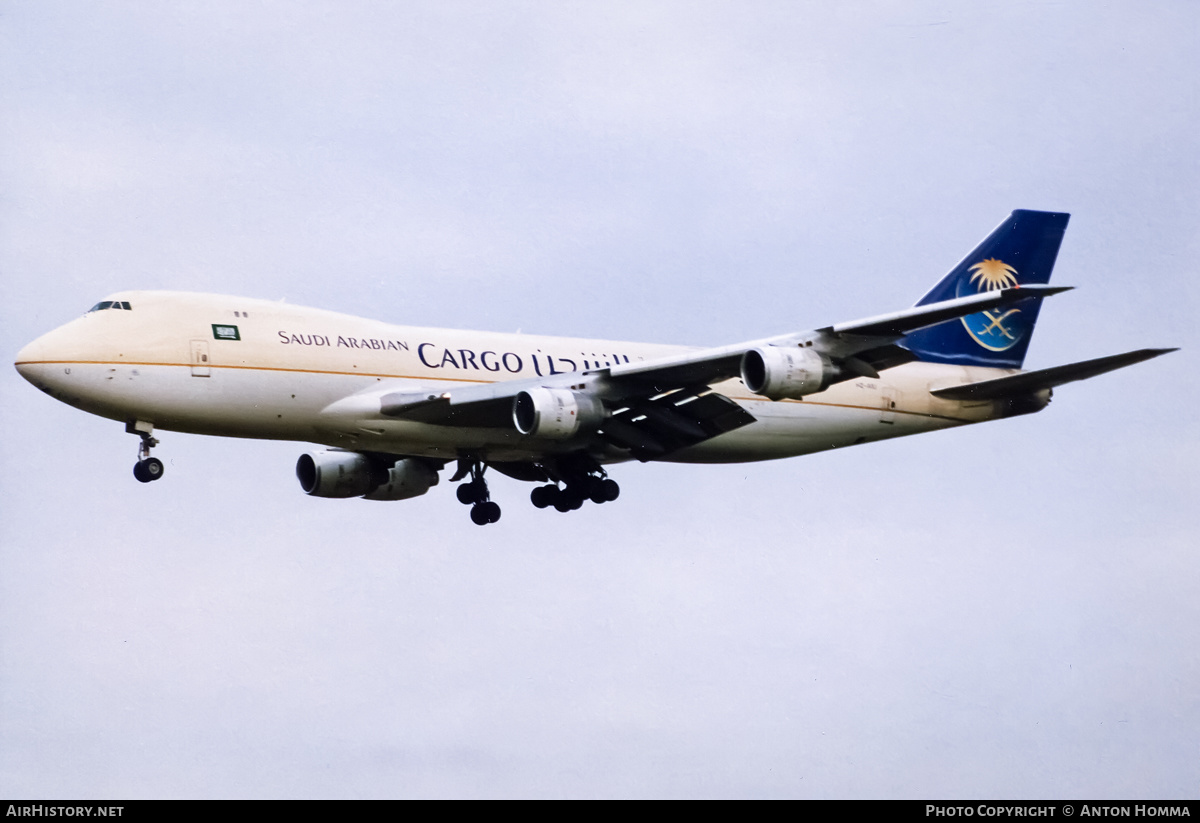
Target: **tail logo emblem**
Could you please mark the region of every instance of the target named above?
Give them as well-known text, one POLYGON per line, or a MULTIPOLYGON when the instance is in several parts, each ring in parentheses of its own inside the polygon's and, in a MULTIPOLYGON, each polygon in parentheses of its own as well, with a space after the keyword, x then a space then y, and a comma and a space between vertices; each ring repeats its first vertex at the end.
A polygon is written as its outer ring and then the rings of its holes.
MULTIPOLYGON (((1020 309, 991 310, 963 317, 961 321, 973 340, 985 349, 998 352, 1004 351, 1015 345, 1023 336, 1026 329, 1020 321, 1020 309)), ((960 297, 975 293, 980 293, 1018 286, 1017 269, 998 259, 990 258, 975 264, 968 269, 972 276, 961 278, 957 292, 960 297)))

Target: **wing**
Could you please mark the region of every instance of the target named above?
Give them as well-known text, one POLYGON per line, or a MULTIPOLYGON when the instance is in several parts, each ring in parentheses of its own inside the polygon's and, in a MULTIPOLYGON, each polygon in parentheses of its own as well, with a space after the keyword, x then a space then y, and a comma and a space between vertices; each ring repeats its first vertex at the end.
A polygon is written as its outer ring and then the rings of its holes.
MULTIPOLYGON (((869 365, 873 357, 863 358, 858 355, 880 351, 884 361, 899 356, 890 346, 910 332, 973 313, 1030 299, 1040 298, 1066 291, 1072 287, 1052 287, 1039 285, 1009 288, 917 307, 902 311, 800 333, 785 335, 645 362, 614 367, 609 371, 614 378, 635 378, 639 376, 665 384, 703 381, 709 383, 738 376, 742 358, 748 351, 764 346, 789 347, 811 347, 835 361, 858 359, 869 365)), ((900 364, 892 361, 886 368, 900 364)))
POLYGON ((467 385, 442 392, 382 389, 340 400, 324 410, 329 416, 402 419, 447 426, 491 428, 512 428, 514 403, 518 396, 540 387, 581 395, 588 403, 602 404, 604 412, 596 433, 641 460, 654 459, 753 422, 756 418, 734 401, 710 389, 711 385, 739 376, 747 352, 806 351, 828 366, 821 385, 861 375, 878 376, 878 371, 914 359, 910 353, 894 344, 908 332, 974 313, 1068 290, 1064 287, 1028 285, 977 294, 823 328, 600 369, 531 379, 467 385))

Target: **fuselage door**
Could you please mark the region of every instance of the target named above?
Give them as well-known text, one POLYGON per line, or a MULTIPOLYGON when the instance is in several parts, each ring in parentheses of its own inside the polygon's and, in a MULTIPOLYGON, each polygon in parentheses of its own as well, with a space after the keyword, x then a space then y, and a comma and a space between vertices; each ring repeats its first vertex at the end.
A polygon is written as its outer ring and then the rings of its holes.
POLYGON ((881 415, 880 422, 887 424, 894 424, 895 420, 895 411, 897 403, 897 391, 891 387, 883 387, 881 391, 881 415))
POLYGON ((209 377, 211 374, 211 366, 209 360, 209 352, 208 341, 204 340, 191 340, 191 370, 192 376, 201 377, 209 377))

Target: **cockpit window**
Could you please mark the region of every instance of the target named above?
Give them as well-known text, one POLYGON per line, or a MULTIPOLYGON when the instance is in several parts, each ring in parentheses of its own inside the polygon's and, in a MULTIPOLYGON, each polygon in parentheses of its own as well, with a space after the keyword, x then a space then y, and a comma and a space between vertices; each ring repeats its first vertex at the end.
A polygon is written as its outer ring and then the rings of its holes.
POLYGON ((89 310, 91 312, 110 309, 127 310, 131 310, 131 304, 127 301, 103 301, 98 303, 89 310))

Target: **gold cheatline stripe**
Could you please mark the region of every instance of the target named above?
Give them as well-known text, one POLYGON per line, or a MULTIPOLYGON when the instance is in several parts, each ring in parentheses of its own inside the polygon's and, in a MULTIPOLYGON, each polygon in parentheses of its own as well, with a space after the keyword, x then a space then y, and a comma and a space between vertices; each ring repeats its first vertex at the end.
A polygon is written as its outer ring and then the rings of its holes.
POLYGON ((438 377, 432 378, 371 372, 345 371, 240 365, 229 365, 132 361, 22 361, 13 365, 86 365, 194 368, 228 369, 296 373, 381 377, 400 379, 422 380, 431 379, 452 382, 477 383, 493 383, 501 381, 476 380, 464 378, 452 378, 438 377))
MULTIPOLYGON (((133 361, 21 361, 13 365, 100 365, 227 369, 352 376, 363 376, 426 381, 456 382, 474 384, 493 384, 508 381, 495 381, 461 378, 401 375, 369 372, 353 372, 275 367, 231 365, 168 363, 133 361)), ((836 408, 842 408, 884 412, 921 417, 928 417, 969 424, 972 420, 944 415, 907 411, 899 408, 886 410, 879 407, 784 398, 778 401, 770 401, 758 396, 749 397, 726 395, 732 399, 750 402, 784 402, 836 408)))

